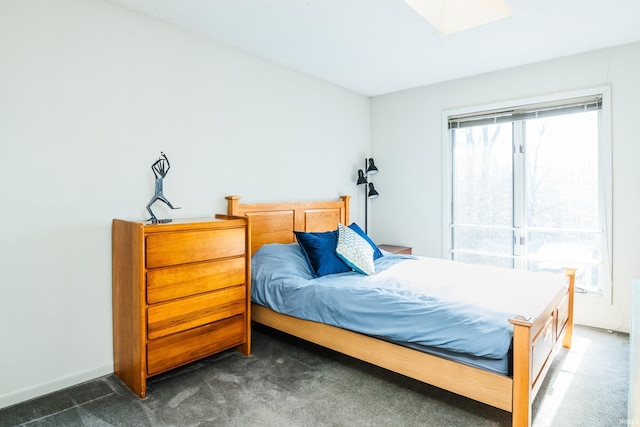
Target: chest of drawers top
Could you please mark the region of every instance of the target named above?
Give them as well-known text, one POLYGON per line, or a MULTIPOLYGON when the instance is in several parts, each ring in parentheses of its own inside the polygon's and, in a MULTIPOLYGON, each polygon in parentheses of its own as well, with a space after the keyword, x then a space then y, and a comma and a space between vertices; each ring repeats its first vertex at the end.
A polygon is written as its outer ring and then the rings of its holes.
POLYGON ((187 229, 192 230, 205 229, 213 227, 226 227, 243 226, 245 222, 244 218, 221 215, 217 215, 214 217, 184 218, 176 218, 167 223, 156 223, 140 220, 126 220, 116 219, 116 221, 124 221, 137 224, 144 227, 145 233, 154 233, 174 231, 181 231, 187 229))

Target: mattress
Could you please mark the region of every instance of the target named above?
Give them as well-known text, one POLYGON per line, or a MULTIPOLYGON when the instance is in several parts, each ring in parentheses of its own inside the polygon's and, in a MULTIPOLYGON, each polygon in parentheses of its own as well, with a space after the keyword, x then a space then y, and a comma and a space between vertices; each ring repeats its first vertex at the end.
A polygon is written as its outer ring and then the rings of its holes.
POLYGON ((533 318, 543 311, 549 302, 567 283, 561 274, 546 274, 467 264, 439 259, 386 253, 375 261, 376 274, 368 276, 353 271, 314 278, 308 262, 298 244, 265 244, 252 258, 252 301, 280 313, 335 326, 435 354, 505 375, 509 375, 509 353, 512 341, 513 328, 508 320, 513 317, 533 318))

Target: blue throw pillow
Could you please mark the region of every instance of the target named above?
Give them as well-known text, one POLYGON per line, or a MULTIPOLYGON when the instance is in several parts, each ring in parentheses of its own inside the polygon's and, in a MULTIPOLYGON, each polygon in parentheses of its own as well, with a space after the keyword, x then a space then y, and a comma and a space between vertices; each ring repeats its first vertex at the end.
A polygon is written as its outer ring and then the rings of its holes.
POLYGON ((375 267, 373 257, 373 249, 369 243, 357 233, 350 228, 339 224, 338 235, 338 242, 336 250, 337 255, 348 265, 355 271, 363 274, 370 275, 375 274, 375 267))
POLYGON ((341 259, 336 254, 338 230, 325 232, 302 232, 294 231, 298 242, 310 265, 315 277, 319 277, 325 275, 352 271, 351 268, 341 259))
POLYGON ((383 254, 379 248, 377 246, 369 237, 356 223, 352 223, 349 227, 350 228, 357 233, 368 242, 371 246, 373 250, 373 259, 375 260, 383 256, 383 254))

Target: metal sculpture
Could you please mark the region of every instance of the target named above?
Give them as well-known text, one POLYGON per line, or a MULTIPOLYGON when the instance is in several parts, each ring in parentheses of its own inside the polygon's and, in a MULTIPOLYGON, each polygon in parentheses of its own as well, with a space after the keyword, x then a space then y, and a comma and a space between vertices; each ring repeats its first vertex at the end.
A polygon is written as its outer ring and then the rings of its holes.
POLYGON ((157 219, 151 209, 152 204, 159 200, 165 203, 170 209, 180 209, 180 207, 174 207, 163 194, 163 180, 170 168, 170 163, 166 155, 162 151, 160 157, 156 162, 154 162, 151 167, 155 176, 155 194, 147 205, 146 208, 151 216, 148 221, 155 223, 167 223, 173 221, 170 219, 157 219))

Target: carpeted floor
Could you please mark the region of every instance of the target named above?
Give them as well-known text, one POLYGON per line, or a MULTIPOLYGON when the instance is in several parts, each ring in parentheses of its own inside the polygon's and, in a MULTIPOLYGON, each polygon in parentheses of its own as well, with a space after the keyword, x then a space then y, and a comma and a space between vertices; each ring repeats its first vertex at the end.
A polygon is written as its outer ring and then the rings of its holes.
MULTIPOLYGON (((270 330, 255 328, 253 338, 253 355, 248 358, 234 351, 228 351, 150 379, 148 385, 148 398, 140 400, 114 376, 110 375, 33 400, 0 410, 0 425, 69 426, 370 426, 511 426, 510 414, 270 330)), ((576 327, 572 350, 560 352, 534 404, 533 426, 589 427, 626 425, 629 369, 629 335, 581 327, 576 327)))

